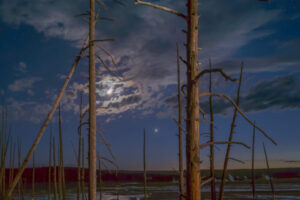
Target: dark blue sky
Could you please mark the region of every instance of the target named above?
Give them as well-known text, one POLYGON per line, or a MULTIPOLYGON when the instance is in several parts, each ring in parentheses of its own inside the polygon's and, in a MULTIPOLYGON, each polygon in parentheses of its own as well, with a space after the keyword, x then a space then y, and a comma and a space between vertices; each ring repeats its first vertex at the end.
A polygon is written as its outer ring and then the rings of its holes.
MULTIPOLYGON (((101 73, 97 80, 98 106, 105 107, 97 110, 98 120, 105 131, 105 136, 116 156, 121 169, 142 169, 142 130, 146 127, 147 135, 148 164, 150 169, 177 169, 177 128, 172 119, 177 116, 176 105, 176 53, 175 44, 179 41, 183 57, 185 36, 181 31, 185 26, 182 19, 154 9, 135 5, 133 1, 125 0, 126 8, 107 1, 110 11, 101 11, 102 16, 114 18, 114 22, 100 22, 97 26, 97 39, 115 38, 115 43, 101 43, 115 58, 119 70, 124 77, 121 81, 107 73, 99 62, 96 69, 101 73)), ((269 3, 251 0, 236 0, 228 2, 217 0, 202 1, 199 7, 201 15, 199 23, 199 46, 203 48, 199 55, 199 60, 202 64, 202 68, 207 68, 207 61, 211 56, 214 67, 223 67, 231 76, 238 77, 241 60, 246 64, 242 88, 241 107, 244 112, 278 142, 278 147, 274 146, 257 132, 257 167, 264 167, 264 160, 261 142, 266 142, 272 167, 299 167, 298 163, 288 164, 284 160, 300 160, 299 154, 300 150, 299 144, 300 86, 299 74, 300 60, 300 2, 295 0, 274 0, 269 3)), ((1 100, 9 109, 9 120, 13 128, 14 139, 21 138, 24 156, 32 142, 48 112, 81 45, 87 34, 88 26, 81 18, 74 16, 88 10, 88 1, 78 0, 72 1, 34 0, 3 0, 0 4, 0 90, 1 100)), ((77 147, 77 130, 79 114, 79 96, 83 92, 85 107, 88 101, 87 86, 88 61, 83 57, 62 101, 63 128, 66 164, 72 167, 75 163, 72 143, 77 147)), ((232 109, 226 101, 215 98, 216 123, 216 136, 218 140, 227 140, 232 114, 232 109)), ((239 116, 234 138, 251 145, 252 127, 239 116)), ((236 84, 225 82, 216 74, 214 78, 214 90, 221 93, 225 92, 234 97, 237 88, 236 84)), ((234 145, 232 153, 234 157, 246 161, 245 165, 232 162, 229 166, 237 168, 249 168, 250 151, 234 145)), ((47 164, 49 127, 36 151, 40 166, 47 164)), ((159 0, 153 2, 185 12, 184 1, 159 0)), ((220 146, 220 151, 216 151, 217 167, 221 167, 223 160, 225 146, 220 146)), ((109 66, 116 71, 109 57, 99 50, 98 52, 109 66)), ((208 87, 207 76, 199 82, 201 91, 207 91, 208 87)), ((205 166, 208 166, 208 148, 200 152, 205 166)), ((57 138, 58 133, 57 122, 57 113, 51 125, 57 138)), ((106 149, 99 143, 99 152, 108 156, 106 149)), ((201 124, 201 133, 208 130, 207 124, 201 124)), ((207 107, 206 98, 202 98, 203 107, 207 107)), ((207 138, 201 137, 201 143, 207 142, 207 138)), ((182 64, 182 76, 186 69, 182 64)))

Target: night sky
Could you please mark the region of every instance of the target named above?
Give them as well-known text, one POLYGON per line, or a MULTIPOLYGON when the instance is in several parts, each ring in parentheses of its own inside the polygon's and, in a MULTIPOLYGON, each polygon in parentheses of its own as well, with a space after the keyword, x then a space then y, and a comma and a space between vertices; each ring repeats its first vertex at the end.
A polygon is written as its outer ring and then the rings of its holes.
MULTIPOLYGON (((114 72, 122 74, 122 79, 112 75, 98 62, 96 66, 97 74, 97 118, 106 139, 110 144, 121 169, 138 170, 142 169, 142 155, 143 127, 147 134, 147 161, 149 169, 158 170, 178 169, 177 152, 177 127, 173 120, 177 115, 176 42, 179 42, 181 55, 185 57, 185 35, 181 30, 186 28, 183 19, 159 10, 139 5, 134 5, 134 1, 126 0, 125 7, 106 0, 108 10, 100 9, 100 16, 113 18, 115 22, 101 21, 97 24, 96 39, 114 38, 115 42, 103 42, 99 44, 112 54, 116 61, 117 69, 108 56, 98 48, 98 53, 114 72)), ((217 0, 201 1, 199 7, 201 16, 199 22, 199 47, 204 49, 198 54, 202 69, 208 68, 208 58, 212 59, 213 67, 222 68, 233 77, 238 78, 241 62, 244 62, 244 76, 241 95, 241 109, 264 130, 278 142, 277 148, 257 131, 256 150, 256 168, 265 167, 262 142, 266 143, 271 167, 300 167, 300 163, 287 161, 300 161, 300 139, 300 24, 300 2, 296 0, 272 0, 268 3, 254 0, 235 0, 229 1, 217 0)), ((26 154, 47 115, 84 40, 88 33, 88 24, 80 17, 75 17, 89 9, 89 0, 1 0, 0 6, 0 86, 1 104, 7 106, 9 111, 9 122, 12 127, 14 141, 22 140, 22 157, 26 154)), ((81 61, 62 100, 62 111, 65 166, 75 166, 75 158, 73 146, 77 147, 77 129, 79 122, 79 100, 82 93, 85 109, 88 102, 88 60, 85 56, 81 61)), ((216 140, 228 140, 233 108, 224 100, 215 98, 216 128, 216 140)), ((251 145, 252 128, 242 117, 238 115, 234 139, 251 145)), ((230 161, 230 168, 250 168, 251 151, 239 146, 232 146, 232 157, 243 160, 247 164, 242 164, 230 161)), ((213 74, 214 92, 226 93, 235 98, 237 84, 225 81, 217 74, 213 74)), ((48 162, 48 145, 50 129, 48 127, 36 151, 37 166, 45 166, 48 162)), ((185 1, 165 0, 156 0, 151 2, 170 7, 185 13, 185 1)), ((226 146, 222 145, 216 152, 216 166, 221 169, 226 146)), ((58 118, 56 112, 50 124, 54 134, 58 139, 58 118)), ((208 75, 199 81, 201 93, 208 90, 208 75)), ((203 167, 208 168, 208 147, 199 155, 204 162, 203 167)), ((98 152, 102 155, 109 156, 103 144, 98 142, 98 152)), ((209 130, 208 124, 200 123, 201 134, 209 130)), ((185 82, 185 66, 181 63, 182 84, 185 82)), ((206 98, 201 98, 201 105, 206 111, 208 106, 206 98)), ((209 138, 201 136, 200 143, 205 143, 209 138)), ((87 125, 83 131, 87 142, 87 125)))

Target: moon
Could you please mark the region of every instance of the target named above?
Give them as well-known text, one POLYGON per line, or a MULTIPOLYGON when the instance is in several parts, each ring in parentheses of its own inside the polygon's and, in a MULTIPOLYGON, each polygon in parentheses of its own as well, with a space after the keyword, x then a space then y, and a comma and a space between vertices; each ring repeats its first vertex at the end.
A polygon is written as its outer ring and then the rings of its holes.
POLYGON ((107 95, 111 95, 113 92, 113 88, 112 87, 108 89, 106 93, 107 95))
POLYGON ((154 131, 156 133, 158 133, 159 130, 157 129, 159 128, 155 128, 154 131))

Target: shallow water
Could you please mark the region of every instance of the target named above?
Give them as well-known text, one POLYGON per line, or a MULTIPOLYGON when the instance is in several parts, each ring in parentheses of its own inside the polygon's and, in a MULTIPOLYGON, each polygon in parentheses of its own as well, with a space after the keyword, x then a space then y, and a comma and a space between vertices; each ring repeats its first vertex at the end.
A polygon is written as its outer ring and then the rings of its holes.
MULTIPOLYGON (((143 185, 136 183, 130 183, 126 184, 114 186, 109 186, 103 187, 102 200, 143 200, 143 185)), ((148 200, 156 199, 161 200, 178 200, 178 194, 177 192, 178 188, 176 184, 171 184, 169 185, 151 185, 147 187, 148 200)), ((279 183, 275 184, 276 200, 300 200, 300 183, 279 183)), ((225 188, 225 199, 252 199, 251 186, 248 184, 232 184, 228 183, 225 188)), ((257 184, 256 187, 257 194, 257 199, 265 200, 272 199, 271 191, 269 184, 257 184)), ((210 187, 208 186, 202 187, 203 197, 204 200, 210 200, 209 195, 210 187)), ((69 200, 76 199, 76 193, 67 190, 66 195, 66 199, 69 200)), ((35 196, 35 200, 48 200, 48 194, 38 194, 35 196)), ((25 200, 32 200, 31 195, 25 196, 25 200)), ((98 199, 100 199, 99 194, 97 192, 98 199)), ((53 194, 51 199, 54 199, 53 194)), ((218 184, 217 186, 217 192, 218 190, 218 184)))

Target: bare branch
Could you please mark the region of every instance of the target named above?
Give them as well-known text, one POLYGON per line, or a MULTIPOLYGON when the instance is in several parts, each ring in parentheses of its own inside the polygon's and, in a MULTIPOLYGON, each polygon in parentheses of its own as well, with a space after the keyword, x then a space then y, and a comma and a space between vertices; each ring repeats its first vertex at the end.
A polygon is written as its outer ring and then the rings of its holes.
POLYGON ((108 71, 113 75, 120 80, 122 80, 119 76, 119 75, 112 71, 105 63, 102 58, 98 55, 96 55, 97 59, 101 62, 107 71, 108 71))
POLYGON ((181 56, 179 57, 182 62, 187 66, 188 66, 188 64, 186 60, 183 60, 185 59, 181 56))
POLYGON ((112 21, 113 23, 114 19, 106 17, 102 17, 100 18, 96 18, 96 22, 101 21, 99 20, 112 21))
POLYGON ((126 5, 122 2, 118 0, 113 0, 114 2, 120 5, 125 7, 126 5))
POLYGON ((94 42, 114 42, 115 40, 111 38, 108 38, 106 39, 94 40, 94 42))
POLYGON ((135 0, 135 4, 138 4, 152 7, 158 9, 168 12, 169 12, 185 19, 186 20, 187 20, 187 16, 186 16, 178 11, 171 9, 167 7, 162 6, 147 2, 138 0, 135 0))
POLYGON ((205 74, 208 73, 214 73, 218 72, 227 80, 233 81, 234 82, 238 82, 238 80, 233 78, 232 78, 225 73, 223 69, 217 68, 213 69, 206 69, 202 71, 195 77, 194 81, 196 81, 205 74))
POLYGON ((105 157, 97 155, 98 159, 104 160, 108 162, 114 166, 117 170, 119 169, 118 165, 113 161, 105 157))
POLYGON ((242 142, 234 141, 230 142, 226 141, 217 141, 213 142, 209 142, 199 145, 199 147, 200 149, 213 144, 238 144, 243 146, 248 149, 250 149, 250 147, 244 143, 242 142))
POLYGON ((181 124, 179 124, 177 120, 173 118, 174 122, 178 125, 185 134, 187 134, 187 131, 183 128, 181 124))
POLYGON ((107 143, 102 133, 97 129, 98 136, 99 135, 100 135, 104 144, 105 144, 110 154, 114 160, 116 159, 113 153, 112 152, 111 147, 110 149, 110 144, 107 143))
POLYGON ((240 163, 243 164, 245 164, 245 162, 241 160, 231 157, 229 157, 229 159, 240 163))
POLYGON ((110 10, 109 9, 104 3, 102 0, 96 0, 96 2, 106 10, 110 10))
POLYGON ((75 17, 88 16, 90 15, 90 12, 88 11, 85 12, 77 15, 75 15, 75 17))
POLYGON ((205 180, 202 180, 201 182, 201 186, 203 186, 210 182, 215 178, 213 177, 211 177, 205 180))
POLYGON ((187 85, 185 84, 181 86, 181 90, 184 95, 187 96, 187 94, 184 90, 185 87, 186 89, 187 85))
MULTIPOLYGON (((100 48, 106 55, 110 57, 111 61, 115 67, 116 69, 117 70, 118 70, 118 67, 113 56, 105 49, 101 46, 97 44, 96 43, 96 47, 100 48)), ((117 71, 119 75, 121 78, 122 76, 122 74, 118 71, 117 71)))
POLYGON ((275 145, 277 145, 277 143, 264 131, 248 118, 240 109, 236 104, 229 96, 225 94, 209 93, 203 93, 199 95, 199 97, 206 96, 215 96, 227 99, 237 110, 243 118, 247 121, 253 126, 257 129, 268 139, 275 145))

